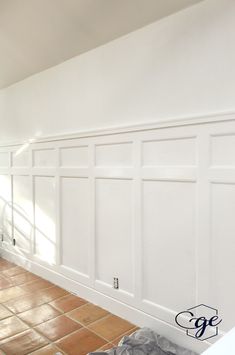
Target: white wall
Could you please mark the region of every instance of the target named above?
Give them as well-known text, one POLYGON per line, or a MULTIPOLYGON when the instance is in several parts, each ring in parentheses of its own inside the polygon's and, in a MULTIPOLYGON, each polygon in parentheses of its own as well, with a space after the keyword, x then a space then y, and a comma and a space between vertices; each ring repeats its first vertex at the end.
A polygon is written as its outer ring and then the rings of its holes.
POLYGON ((38 74, 8 88, 0 96, 0 120, 1 124, 0 139, 4 140, 52 135, 59 133, 74 132, 86 129, 160 120, 180 116, 188 116, 234 110, 235 106, 234 94, 235 90, 235 51, 234 47, 235 33, 235 2, 231 0, 207 0, 201 3, 96 49, 74 58, 60 65, 38 74))

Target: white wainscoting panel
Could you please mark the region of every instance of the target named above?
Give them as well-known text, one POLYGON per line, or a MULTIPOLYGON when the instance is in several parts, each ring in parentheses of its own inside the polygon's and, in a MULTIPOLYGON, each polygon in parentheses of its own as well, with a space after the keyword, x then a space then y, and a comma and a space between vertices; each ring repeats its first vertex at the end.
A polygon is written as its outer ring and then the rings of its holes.
POLYGON ((56 259, 56 246, 55 223, 55 213, 56 209, 55 204, 55 180, 53 177, 35 176, 34 179, 34 198, 35 206, 34 204, 35 218, 35 234, 34 251, 35 255, 49 264, 54 264, 56 259))
POLYGON ((159 166, 191 165, 195 165, 196 161, 196 151, 195 146, 196 142, 195 138, 180 138, 176 139, 161 139, 153 141, 147 141, 143 143, 143 166, 159 166))
POLYGON ((195 296, 196 288, 195 232, 195 184, 186 182, 162 181, 144 181, 143 186, 143 268, 144 272, 143 277, 143 300, 149 301, 157 306, 160 305, 169 309, 177 311, 188 308, 196 302, 195 296), (182 293, 182 289, 188 291, 182 293))
POLYGON ((187 336, 175 323, 175 314, 202 303, 216 308, 223 319, 220 330, 225 332, 234 326, 233 304, 235 297, 235 286, 233 274, 235 267, 235 153, 235 118, 218 122, 218 116, 214 122, 174 124, 154 128, 149 126, 124 130, 105 131, 47 139, 32 143, 24 143, 0 148, 0 250, 6 256, 24 259, 43 274, 47 273, 49 279, 62 280, 60 284, 92 300, 108 300, 107 308, 142 326, 154 327, 173 340, 199 351, 205 345, 187 336), (113 277, 119 278, 119 289, 113 289, 113 277))
POLYGON ((0 229, 4 235, 4 239, 5 243, 9 243, 12 237, 12 196, 11 181, 11 177, 8 175, 0 175, 0 218, 1 224, 0 229))
POLYGON ((33 165, 36 167, 55 167, 56 165, 56 159, 55 150, 53 149, 43 149, 39 150, 34 150, 33 155, 33 165))
POLYGON ((133 293, 133 271, 132 242, 133 234, 132 225, 133 221, 132 216, 133 193, 131 180, 113 179, 97 179, 96 182, 96 243, 96 279, 103 282, 111 287, 113 286, 113 277, 119 278, 119 283, 120 289, 129 293, 133 293))
POLYGON ((14 152, 12 152, 12 166, 15 167, 28 167, 29 165, 29 151, 28 151, 23 150, 22 152, 20 147, 19 149, 14 152))
POLYGON ((14 233, 14 237, 17 241, 17 248, 19 252, 26 253, 31 253, 31 246, 33 235, 34 228, 33 219, 33 207, 31 193, 31 180, 30 176, 25 176, 15 175, 13 178, 13 207, 14 233))
POLYGON ((233 276, 235 268, 235 220, 234 216, 235 208, 235 183, 231 184, 219 183, 213 183, 211 187, 211 212, 212 216, 211 227, 211 298, 220 311, 224 322, 220 325, 222 330, 227 331, 234 327, 235 318, 233 308, 234 310, 234 301, 235 279, 233 276))
POLYGON ((132 164, 132 144, 127 142, 128 143, 122 143, 98 145, 96 147, 96 161, 95 159, 96 166, 120 166, 122 167, 127 166, 131 166, 132 164))
POLYGON ((89 250, 91 234, 91 201, 89 183, 88 178, 68 177, 62 177, 61 180, 61 264, 72 272, 81 274, 88 277, 89 273, 89 250))
POLYGON ((86 146, 82 146, 78 147, 69 147, 61 148, 60 151, 60 166, 63 167, 71 168, 76 167, 87 167, 88 165, 88 147, 86 146))
POLYGON ((229 134, 225 135, 216 135, 211 137, 211 165, 214 166, 235 166, 235 154, 231 153, 235 151, 235 134, 229 134))
POLYGON ((0 167, 7 168, 9 165, 9 153, 7 152, 0 152, 0 167))

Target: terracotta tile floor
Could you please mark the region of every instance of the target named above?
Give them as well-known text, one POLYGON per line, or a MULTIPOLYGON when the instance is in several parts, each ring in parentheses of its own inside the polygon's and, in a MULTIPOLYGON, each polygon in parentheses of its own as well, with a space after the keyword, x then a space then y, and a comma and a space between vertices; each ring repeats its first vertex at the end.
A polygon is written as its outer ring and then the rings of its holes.
POLYGON ((0 258, 0 355, 21 355, 25 354, 40 355, 53 355, 58 354, 85 355, 92 351, 101 350, 106 350, 118 344, 123 335, 128 335, 137 329, 134 325, 122 319, 111 314, 105 310, 69 293, 63 289, 41 278, 10 262, 0 258))

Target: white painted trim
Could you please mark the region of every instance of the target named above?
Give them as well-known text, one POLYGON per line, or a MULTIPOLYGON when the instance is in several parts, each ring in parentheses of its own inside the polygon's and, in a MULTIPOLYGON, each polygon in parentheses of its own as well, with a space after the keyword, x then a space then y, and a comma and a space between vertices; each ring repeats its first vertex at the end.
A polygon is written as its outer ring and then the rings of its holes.
POLYGON ((152 130, 160 128, 167 128, 172 127, 194 125, 220 122, 229 121, 235 121, 235 111, 229 111, 227 112, 218 112, 207 114, 177 117, 147 122, 148 123, 143 123, 128 125, 115 126, 90 129, 91 130, 82 130, 77 132, 73 132, 64 134, 58 134, 47 136, 15 141, 7 141, 0 144, 0 147, 4 147, 15 146, 24 144, 29 143, 43 143, 55 141, 60 140, 65 140, 98 136, 110 135, 115 134, 141 131, 152 130))

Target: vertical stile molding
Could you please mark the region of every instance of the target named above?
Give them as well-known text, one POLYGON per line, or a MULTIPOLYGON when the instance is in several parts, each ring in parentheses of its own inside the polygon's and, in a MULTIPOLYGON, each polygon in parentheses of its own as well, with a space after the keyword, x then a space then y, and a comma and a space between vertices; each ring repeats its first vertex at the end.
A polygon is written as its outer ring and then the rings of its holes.
POLYGON ((29 168, 32 184, 32 196, 33 220, 33 241, 32 250, 33 258, 35 257, 36 249, 36 232, 35 215, 35 201, 36 203, 35 196, 35 177, 33 171, 33 162, 34 158, 33 156, 34 152, 32 147, 31 145, 30 154, 30 168, 29 168))
POLYGON ((55 224, 55 230, 56 238, 55 236, 56 242, 56 267, 59 271, 59 267, 61 264, 61 257, 63 250, 62 251, 61 230, 61 183, 60 170, 59 172, 60 166, 60 150, 57 146, 55 149, 56 159, 56 165, 55 186, 55 203, 56 209, 55 213, 56 217, 55 224))
POLYGON ((32 207, 32 230, 30 248, 30 253, 32 259, 34 255, 35 237, 35 204, 34 185, 34 179, 32 171, 33 165, 33 155, 32 144, 30 144, 28 149, 29 153, 29 168, 30 186, 31 199, 32 207))
POLYGON ((134 213, 134 219, 133 223, 134 227, 133 234, 133 249, 134 271, 134 291, 135 301, 138 306, 140 306, 142 300, 143 270, 142 266, 143 262, 142 247, 142 182, 141 178, 142 158, 142 143, 140 139, 136 138, 133 143, 134 173, 134 200, 133 198, 134 205, 133 209, 134 213))
POLYGON ((210 266, 210 185, 208 173, 210 158, 210 143, 208 130, 200 126, 200 128, 197 139, 197 166, 198 174, 197 181, 196 226, 196 273, 197 277, 196 294, 196 304, 204 303, 205 304, 210 304, 209 294, 210 266))
POLYGON ((89 271, 90 283, 92 287, 95 287, 96 272, 95 268, 96 264, 96 249, 95 251, 96 243, 96 207, 95 200, 96 196, 95 185, 95 176, 94 172, 95 164, 95 147, 94 143, 90 143, 88 146, 88 167, 89 173, 88 177, 90 186, 90 207, 91 211, 90 220, 90 230, 89 253, 89 271))
MULTIPOLYGON (((14 195, 13 180, 14 178, 12 173, 12 171, 10 175, 11 185, 11 241, 13 244, 14 234, 15 234, 14 231, 14 204, 13 206, 14 202, 14 195)), ((12 160, 11 160, 10 164, 10 169, 12 169, 12 160)))
POLYGON ((13 163, 12 154, 13 154, 10 150, 8 153, 8 169, 11 169, 13 165, 13 163))

